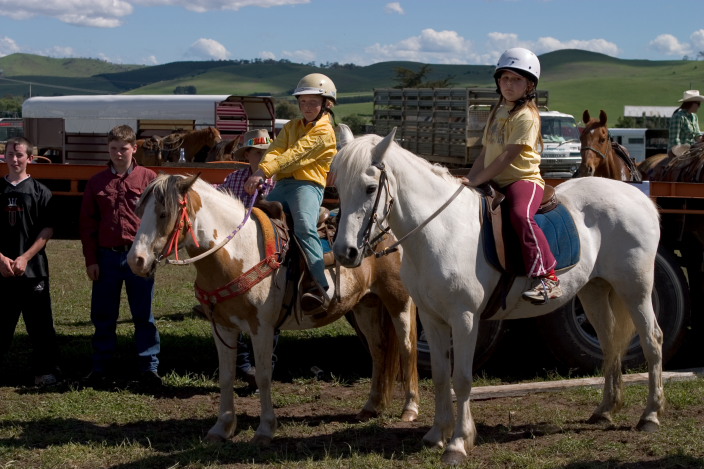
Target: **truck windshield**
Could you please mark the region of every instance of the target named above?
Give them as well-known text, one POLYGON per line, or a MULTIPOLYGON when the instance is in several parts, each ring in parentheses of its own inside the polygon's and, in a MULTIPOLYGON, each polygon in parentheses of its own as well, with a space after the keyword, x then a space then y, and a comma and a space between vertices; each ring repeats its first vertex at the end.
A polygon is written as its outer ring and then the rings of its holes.
POLYGON ((579 131, 574 120, 575 119, 563 117, 541 116, 542 130, 542 136, 545 143, 561 143, 569 141, 579 141, 579 131))

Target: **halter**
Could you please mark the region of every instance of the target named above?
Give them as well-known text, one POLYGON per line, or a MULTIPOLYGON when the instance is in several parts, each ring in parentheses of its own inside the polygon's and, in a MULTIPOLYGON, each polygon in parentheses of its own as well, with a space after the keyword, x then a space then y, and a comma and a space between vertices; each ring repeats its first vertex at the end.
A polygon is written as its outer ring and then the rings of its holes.
MULTIPOLYGON (((592 151, 602 158, 602 159, 607 160, 608 158, 606 154, 599 150, 591 146, 581 147, 581 151, 585 151, 589 150, 592 151)), ((611 142, 611 137, 610 133, 607 133, 607 142, 611 142)))
MULTIPOLYGON (((173 230, 169 241, 160 255, 157 259, 157 263, 163 260, 165 264, 182 265, 187 265, 193 263, 206 257, 225 246, 229 241, 233 239, 246 223, 250 216, 257 197, 252 195, 251 201, 247 207, 247 211, 241 223, 222 241, 217 245, 206 251, 196 256, 182 260, 178 260, 178 240, 179 234, 187 222, 188 230, 192 236, 197 247, 200 247, 192 227, 192 223, 189 217, 186 206, 187 202, 187 195, 184 195, 183 199, 179 202, 181 214, 173 230), (175 250, 177 260, 171 260, 167 258, 175 250)), ((265 183, 261 184, 259 190, 264 190, 265 183)))
POLYGON ((390 231, 390 227, 383 228, 380 223, 387 219, 392 207, 394 200, 390 195, 388 184, 388 179, 383 162, 371 164, 380 170, 379 187, 383 187, 389 197, 383 218, 377 222, 377 209, 380 198, 381 190, 379 189, 372 209, 373 214, 364 231, 363 239, 364 253, 373 254, 378 258, 390 254, 397 251, 402 242, 412 235, 421 230, 431 221, 453 202, 466 186, 462 184, 448 200, 424 221, 390 246, 378 252, 374 250, 374 246, 379 242, 384 235, 390 231), (378 225, 380 233, 370 241, 371 230, 374 223, 378 225))
POLYGON ((377 258, 387 254, 393 251, 382 254, 376 252, 374 248, 390 230, 390 226, 383 227, 382 224, 388 217, 393 205, 394 200, 390 193, 387 172, 386 174, 384 162, 378 162, 371 165, 380 170, 380 174, 377 193, 372 209, 372 215, 367 225, 364 230, 363 239, 363 247, 365 255, 374 253, 377 258), (377 210, 382 192, 381 189, 382 187, 388 196, 388 200, 386 203, 383 217, 379 220, 377 210), (375 224, 380 232, 374 238, 370 240, 372 228, 375 224))
MULTIPOLYGON (((188 211, 188 197, 186 193, 179 202, 179 215, 176 223, 169 238, 169 242, 165 245, 157 261, 168 257, 173 252, 175 252, 176 261, 179 261, 178 255, 179 247, 178 245, 181 231, 187 226, 187 233, 190 233, 197 247, 200 247, 192 227, 192 223, 188 211)), ((167 258, 165 263, 171 263, 167 258)))

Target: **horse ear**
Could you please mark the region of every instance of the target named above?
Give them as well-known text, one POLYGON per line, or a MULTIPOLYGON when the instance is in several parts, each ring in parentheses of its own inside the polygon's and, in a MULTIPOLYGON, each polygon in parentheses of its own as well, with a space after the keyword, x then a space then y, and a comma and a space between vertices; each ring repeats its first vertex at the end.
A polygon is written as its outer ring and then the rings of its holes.
POLYGON ((605 126, 607 121, 607 115, 605 111, 604 110, 600 110, 600 124, 603 126, 605 126))
POLYGON ((201 173, 199 173, 180 179, 177 184, 178 191, 182 194, 186 194, 190 190, 192 186, 199 178, 201 173))
POLYGON ((372 156, 372 163, 377 163, 382 161, 385 154, 391 146, 394 141, 396 130, 395 126, 388 135, 373 149, 372 156))
POLYGON ((585 110, 582 117, 583 123, 586 124, 590 121, 590 115, 588 110, 585 110))
POLYGON ((341 123, 338 127, 339 127, 339 133, 338 150, 340 149, 352 141, 354 138, 353 134, 349 126, 341 123))

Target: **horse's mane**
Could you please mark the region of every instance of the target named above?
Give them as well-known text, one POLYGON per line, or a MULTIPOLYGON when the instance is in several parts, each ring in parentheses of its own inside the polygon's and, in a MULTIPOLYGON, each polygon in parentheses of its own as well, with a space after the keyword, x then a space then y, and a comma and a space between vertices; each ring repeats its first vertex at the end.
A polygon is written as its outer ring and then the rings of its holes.
MULTIPOLYGON (((153 196, 159 204, 163 204, 166 213, 176 213, 179 206, 179 191, 176 184, 187 177, 183 175, 171 175, 162 173, 157 176, 146 188, 139 200, 137 206, 137 213, 141 218, 144 205, 149 198, 153 196)), ((217 198, 217 209, 231 210, 234 213, 239 213, 244 209, 244 205, 239 199, 228 192, 223 192, 199 178, 192 187, 200 194, 208 192, 213 196, 217 198)))
MULTIPOLYGON (((361 174, 372 165, 372 150, 383 138, 374 134, 368 134, 355 139, 343 147, 333 161, 331 169, 336 178, 335 183, 340 189, 346 192, 354 178, 349 176, 361 174)), ((449 182, 457 184, 457 179, 451 175, 447 168, 430 162, 394 143, 389 148, 390 154, 386 155, 384 161, 391 165, 411 165, 416 167, 420 166, 449 182)))

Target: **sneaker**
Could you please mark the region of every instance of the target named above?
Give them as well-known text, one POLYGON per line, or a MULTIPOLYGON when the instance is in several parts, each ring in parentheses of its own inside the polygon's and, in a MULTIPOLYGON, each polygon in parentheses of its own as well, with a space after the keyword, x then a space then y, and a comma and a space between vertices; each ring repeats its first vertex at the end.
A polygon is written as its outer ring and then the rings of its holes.
POLYGON ((326 310, 330 301, 327 294, 317 289, 313 289, 303 294, 300 300, 300 305, 305 315, 314 315, 326 310))
POLYGON ((35 376, 34 380, 34 384, 39 387, 51 386, 57 384, 59 380, 56 375, 52 374, 41 375, 35 376))
POLYGON ((559 280, 556 276, 554 279, 549 277, 540 277, 535 279, 534 286, 529 290, 522 293, 523 298, 535 304, 545 304, 549 300, 559 298, 562 294, 559 280))
POLYGON ((238 371, 238 376, 247 384, 247 388, 253 391, 257 389, 256 377, 255 375, 256 371, 255 367, 250 367, 246 372, 238 371))
POLYGON ((99 371, 92 371, 81 380, 81 384, 86 387, 90 387, 96 389, 102 389, 108 387, 113 384, 111 379, 106 373, 99 371))

